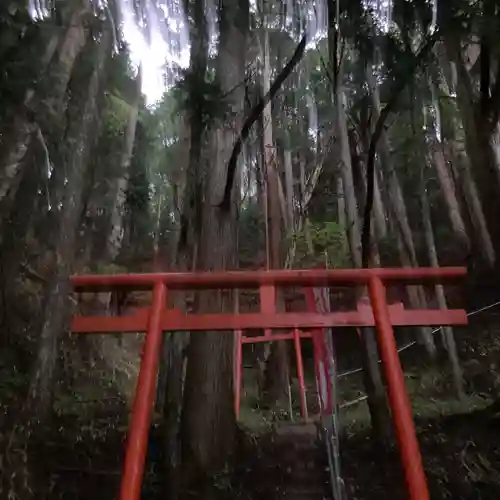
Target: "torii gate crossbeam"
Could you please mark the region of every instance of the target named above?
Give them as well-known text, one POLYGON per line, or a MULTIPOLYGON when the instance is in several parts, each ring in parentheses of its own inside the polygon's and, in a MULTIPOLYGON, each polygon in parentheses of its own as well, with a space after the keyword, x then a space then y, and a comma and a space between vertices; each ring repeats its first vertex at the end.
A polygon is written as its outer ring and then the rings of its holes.
MULTIPOLYGON (((386 285, 393 283, 415 284, 440 282, 465 276, 465 268, 397 268, 384 269, 373 269, 245 271, 202 273, 167 273, 75 276, 71 278, 75 292, 126 290, 152 290, 153 296, 151 307, 140 309, 133 316, 115 317, 73 317, 72 328, 73 333, 132 333, 145 331, 146 335, 133 406, 119 500, 139 500, 143 476, 163 332, 185 330, 241 330, 249 328, 262 328, 266 329, 285 328, 293 329, 296 339, 298 331, 339 326, 376 326, 380 352, 387 384, 389 400, 410 500, 429 500, 429 495, 403 372, 399 358, 392 325, 441 324, 467 324, 467 316, 463 310, 435 311, 431 310, 413 311, 388 306, 386 298, 386 285), (276 292, 276 287, 327 287, 332 285, 367 286, 372 309, 347 313, 281 313, 270 311, 261 301, 261 312, 246 314, 220 314, 186 315, 167 309, 167 292, 171 290, 230 289, 255 288, 268 297, 276 292)), ((278 340, 272 334, 269 340, 278 340)))

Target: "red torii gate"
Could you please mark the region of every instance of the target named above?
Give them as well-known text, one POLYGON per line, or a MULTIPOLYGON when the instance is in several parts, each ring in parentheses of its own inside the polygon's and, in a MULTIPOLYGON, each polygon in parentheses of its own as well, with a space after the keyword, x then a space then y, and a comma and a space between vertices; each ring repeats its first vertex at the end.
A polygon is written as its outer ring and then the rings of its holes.
POLYGON ((468 323, 464 310, 405 310, 401 305, 387 306, 385 285, 396 282, 409 284, 437 282, 466 276, 465 268, 413 268, 391 269, 370 269, 245 271, 200 273, 169 273, 73 276, 71 280, 75 291, 153 290, 151 307, 136 309, 132 316, 73 316, 72 331, 76 333, 127 333, 146 332, 140 370, 134 400, 119 498, 123 500, 139 500, 147 450, 148 437, 154 400, 163 331, 243 331, 247 329, 264 329, 265 334, 261 340, 251 336, 248 341, 273 341, 283 338, 294 339, 296 351, 300 352, 300 337, 315 329, 342 326, 376 326, 380 353, 386 378, 389 400, 410 500, 429 500, 429 495, 404 378, 392 326, 407 325, 447 325, 468 323), (326 287, 333 285, 367 286, 372 308, 364 307, 356 311, 323 313, 311 312, 276 312, 275 303, 276 287, 326 287), (261 300, 261 311, 256 313, 228 314, 186 314, 166 307, 167 290, 206 289, 233 289, 259 288, 261 300), (271 329, 288 328, 293 333, 272 335, 271 329))

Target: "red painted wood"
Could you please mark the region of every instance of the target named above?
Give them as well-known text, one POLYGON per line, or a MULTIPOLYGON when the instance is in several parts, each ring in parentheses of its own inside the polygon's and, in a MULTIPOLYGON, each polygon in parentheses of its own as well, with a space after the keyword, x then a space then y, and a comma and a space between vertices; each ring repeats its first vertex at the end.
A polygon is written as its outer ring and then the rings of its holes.
POLYGON ((306 390, 301 345, 301 336, 299 331, 296 327, 293 330, 293 338, 296 358, 297 372, 297 376, 299 384, 300 405, 300 409, 301 417, 307 420, 308 418, 308 413, 306 395, 306 390))
POLYGON ((403 282, 409 284, 425 282, 429 283, 447 281, 460 278, 466 276, 466 267, 449 267, 447 268, 394 268, 348 269, 276 270, 190 273, 162 273, 107 275, 74 275, 71 279, 75 291, 89 291, 111 289, 117 288, 138 290, 151 289, 155 283, 162 282, 170 289, 212 289, 235 288, 257 288, 262 285, 271 285, 284 287, 291 286, 303 287, 308 286, 348 285, 367 284, 370 278, 374 276, 381 278, 384 282, 403 282))
POLYGON ((387 385, 392 417, 400 450, 401 461, 403 466, 410 500, 429 500, 429 495, 426 478, 423 466, 409 399, 406 388, 405 378, 401 365, 391 319, 390 310, 386 301, 386 290, 381 278, 373 277, 369 284, 369 293, 376 321, 378 343, 387 385))
POLYGON ((235 333, 235 349, 234 372, 234 406, 236 418, 237 420, 239 418, 240 412, 241 390, 243 374, 243 361, 242 352, 243 338, 243 334, 241 330, 237 330, 235 333))
MULTIPOLYGON (((269 336, 263 335, 261 336, 244 336, 241 340, 243 344, 249 344, 265 342, 270 342, 269 336)), ((277 333, 272 335, 271 341, 284 340, 282 341, 294 340, 294 335, 292 331, 287 333, 277 333)), ((312 336, 311 332, 299 330, 299 335, 301 339, 310 339, 312 336)))
MULTIPOLYGON (((293 312, 273 313, 210 314, 190 315, 171 309, 162 311, 160 324, 163 331, 196 331, 217 330, 222 331, 255 329, 296 328, 310 329, 315 328, 376 326, 371 310, 359 311, 337 312, 324 314, 307 312, 301 313, 293 312)), ((139 308, 136 314, 129 316, 74 316, 72 322, 72 332, 77 333, 133 333, 147 331, 147 315, 149 308, 139 308)), ((388 306, 391 322, 394 326, 441 325, 455 325, 468 323, 466 313, 462 310, 405 310, 399 305, 388 306)), ((274 334, 267 340, 279 340, 278 334, 274 334)))
MULTIPOLYGON (((331 383, 330 368, 331 364, 337 362, 331 358, 333 352, 329 352, 325 341, 327 336, 331 334, 329 329, 315 329, 312 331, 313 349, 313 355, 317 390, 319 407, 321 415, 331 415, 334 407, 333 388, 331 383)), ((306 302, 307 310, 313 312, 326 312, 330 310, 330 289, 321 288, 319 296, 316 292, 317 288, 305 287, 303 290, 306 302)), ((324 266, 317 267, 324 269, 324 266)))
MULTIPOLYGON (((276 310, 276 290, 274 285, 261 285, 259 289, 260 303, 260 309, 261 313, 275 314, 276 310)), ((270 337, 271 331, 269 328, 264 328, 265 337, 270 337)), ((265 325, 260 326, 265 327, 265 325)))
POLYGON ((114 275, 74 276, 70 279, 76 292, 103 290, 155 290, 152 306, 135 310, 130 316, 114 317, 73 317, 72 327, 73 333, 128 333, 148 331, 134 405, 120 496, 120 500, 139 500, 147 439, 154 396, 154 386, 163 331, 191 331, 264 329, 267 335, 254 337, 241 337, 241 343, 294 339, 296 346, 302 338, 310 337, 315 328, 376 326, 383 363, 389 390, 389 398, 408 488, 411 500, 428 500, 428 493, 405 384, 394 337, 393 326, 467 324, 467 316, 463 310, 405 310, 401 304, 387 305, 384 283, 404 283, 408 284, 441 282, 466 276, 466 268, 378 269, 248 271, 208 273, 165 273, 114 275), (261 288, 261 309, 260 313, 186 315, 177 310, 167 310, 164 299, 165 289, 182 289, 261 288), (326 313, 302 312, 276 312, 275 287, 324 287, 332 285, 369 286, 371 306, 359 304, 356 311, 326 313), (287 328, 289 333, 269 335, 268 329, 287 328))
POLYGON ((133 404, 122 478, 119 499, 124 500, 138 500, 140 497, 147 450, 147 445, 152 415, 159 361, 160 350, 162 342, 162 331, 160 325, 160 315, 166 304, 166 288, 161 282, 155 285, 153 296, 153 302, 148 323, 148 329, 144 343, 144 347, 133 404))

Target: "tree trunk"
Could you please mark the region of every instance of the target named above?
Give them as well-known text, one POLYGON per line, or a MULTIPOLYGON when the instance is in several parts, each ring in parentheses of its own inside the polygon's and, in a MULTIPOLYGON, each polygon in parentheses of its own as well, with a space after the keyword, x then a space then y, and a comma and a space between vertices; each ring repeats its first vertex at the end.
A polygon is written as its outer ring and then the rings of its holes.
MULTIPOLYGON (((2 321, 3 329, 1 341, 9 343, 15 339, 11 335, 16 333, 10 331, 9 313, 16 310, 15 305, 20 267, 26 256, 26 237, 29 231, 33 216, 39 189, 43 176, 35 138, 28 156, 24 160, 29 164, 22 167, 25 171, 15 198, 11 216, 4 223, 2 243, 0 249, 0 257, 2 292, 3 297, 2 304, 2 321)), ((14 341, 19 342, 19 337, 14 341)))
MULTIPOLYGON (((164 336, 157 388, 156 409, 159 414, 163 414, 163 419, 165 430, 165 446, 166 468, 165 484, 168 485, 168 498, 176 498, 178 494, 178 481, 180 460, 179 433, 184 384, 185 360, 185 351, 189 341, 189 332, 171 332, 164 336)), ((178 229, 179 219, 182 212, 185 186, 185 166, 188 162, 189 148, 189 130, 186 119, 182 119, 180 138, 181 146, 172 177, 172 183, 174 187, 173 204, 178 229)), ((177 254, 179 230, 168 243, 167 253, 169 257, 168 270, 187 271, 186 265, 177 254)), ((173 307, 185 308, 185 293, 179 292, 174 295, 173 307)), ((159 235, 155 234, 155 238, 153 251, 155 256, 159 254, 159 235)), ((163 267, 157 266, 154 271, 167 270, 163 267)), ((158 220, 156 233, 159 233, 159 220, 158 220)))
MULTIPOLYGON (((418 267, 417 257, 411 228, 409 224, 408 216, 403 194, 397 174, 394 167, 390 152, 390 145, 386 134, 382 133, 380 137, 380 151, 381 163, 387 174, 389 188, 388 199, 391 206, 394 217, 394 222, 397 229, 398 247, 403 266, 408 267, 418 267)), ((408 299, 412 308, 425 308, 426 304, 425 294, 421 286, 407 286, 408 299)), ((436 351, 433 337, 430 328, 422 326, 417 328, 417 334, 420 342, 425 348, 430 356, 433 357, 436 351)), ((379 91, 369 71, 369 88, 371 89, 372 107, 373 113, 372 118, 375 123, 378 119, 381 109, 379 91)))
POLYGON ((120 176, 116 179, 116 183, 114 191, 114 203, 111 211, 110 220, 110 230, 108 234, 106 249, 106 260, 113 261, 116 259, 121 248, 123 236, 123 231, 124 213, 128 183, 130 175, 130 166, 134 147, 140 102, 141 100, 141 86, 142 82, 141 73, 141 67, 139 67, 136 83, 134 102, 131 104, 120 163, 120 176))
POLYGON ((433 148, 432 154, 439 182, 448 212, 453 231, 457 237, 458 241, 463 244, 464 248, 468 248, 470 243, 461 213, 459 204, 457 199, 453 180, 448 169, 441 145, 436 144, 433 148))
MULTIPOLYGON (((394 171, 391 176, 390 203, 392 207, 392 212, 397 242, 401 263, 403 267, 418 267, 418 263, 411 230, 408 220, 406 208, 400 184, 394 171)), ((436 352, 435 344, 431 328, 425 326, 417 327, 417 339, 425 348, 431 358, 435 356, 436 352)), ((424 291, 421 286, 407 286, 406 288, 410 307, 415 309, 426 308, 426 300, 424 291)))
MULTIPOLYGON (((344 196, 343 206, 345 210, 345 219, 351 256, 355 267, 361 267, 362 263, 360 245, 361 241, 357 205, 355 194, 347 129, 346 117, 344 107, 344 93, 337 87, 335 101, 337 130, 340 152, 342 188, 344 196)), ((374 436, 383 443, 387 442, 390 435, 390 421, 382 378, 378 361, 379 357, 375 332, 374 328, 361 328, 361 337, 364 384, 367 395, 374 436)))
MULTIPOLYGON (((168 498, 175 499, 179 497, 181 453, 179 432, 181 424, 181 417, 185 380, 186 358, 186 349, 189 344, 190 332, 170 332, 163 338, 162 355, 158 379, 156 407, 158 412, 163 415, 163 420, 165 431, 165 452, 166 464, 165 485, 168 498)), ((185 169, 180 165, 186 165, 189 152, 189 132, 188 127, 184 125, 182 137, 187 146, 181 150, 179 161, 179 168, 175 176, 176 192, 174 204, 178 217, 183 211, 185 179, 185 169)), ((169 244, 170 252, 169 267, 179 271, 189 271, 186 255, 177 253, 179 232, 176 231, 175 236, 169 244)), ((182 309, 186 309, 186 294, 178 291, 173 298, 173 306, 182 309)), ((156 242, 154 250, 157 256, 159 249, 158 244, 156 242)))
MULTIPOLYGON (((188 267, 195 261, 197 240, 201 229, 201 201, 203 196, 202 171, 202 155, 205 126, 204 108, 199 97, 193 94, 191 99, 195 106, 189 113, 190 150, 188 163, 186 171, 186 181, 182 211, 180 219, 180 233, 177 253, 178 257, 182 257, 184 261, 189 262, 188 267)), ((208 28, 203 2, 199 1, 189 3, 193 22, 189 23, 190 29, 191 53, 189 75, 193 82, 204 83, 206 78, 208 55, 208 28)), ((192 91, 197 92, 193 83, 192 91)))
POLYGON ((345 111, 344 106, 344 93, 338 88, 335 101, 337 131, 339 143, 341 168, 341 174, 344 192, 347 228, 347 234, 351 252, 352 259, 355 267, 361 267, 361 251, 360 232, 357 201, 355 191, 352 169, 345 111))
MULTIPOLYGON (((62 208, 59 213, 60 223, 54 237, 54 247, 56 251, 56 262, 46 287, 42 304, 43 312, 37 327, 38 348, 30 380, 29 392, 15 426, 12 439, 18 444, 26 443, 37 424, 45 421, 51 415, 53 389, 55 384, 58 350, 71 310, 69 299, 70 289, 69 279, 74 261, 76 236, 81 213, 82 190, 89 152, 89 139, 96 121, 96 103, 102 75, 111 47, 111 34, 106 30, 96 50, 95 62, 86 87, 81 96, 75 98, 81 103, 80 112, 72 118, 69 124, 65 154, 66 176, 66 184, 62 208)), ((26 488, 36 491, 38 496, 43 496, 38 488, 33 488, 31 472, 27 463, 19 463, 19 456, 6 456, 2 473, 9 477, 14 470, 18 477, 24 477, 24 480, 16 482, 24 490, 8 492, 13 496, 21 495, 25 498, 32 496, 26 488)), ((17 449, 17 444, 11 448, 17 449)))
MULTIPOLYGON (((189 345, 182 417, 182 450, 183 478, 189 486, 203 487, 209 483, 212 475, 223 470, 230 462, 234 450, 236 426, 233 401, 233 364, 234 342, 233 332, 207 332, 193 334, 189 345)), ((199 255, 197 267, 206 271, 232 269, 237 266, 237 216, 240 197, 239 184, 233 187, 231 203, 229 213, 217 207, 217 201, 222 198, 226 179, 226 167, 234 142, 234 124, 229 123, 213 133, 213 142, 216 149, 215 159, 206 178, 205 194, 202 209, 202 223, 199 238, 199 255)), ((246 0, 223 0, 220 11, 220 38, 217 64, 223 92, 227 94, 237 126, 244 108, 244 89, 238 85, 245 77, 245 59, 248 30, 249 5, 246 0)), ((207 312, 233 311, 233 294, 222 290, 215 292, 201 292, 196 295, 195 310, 207 312)))
MULTIPOLYGON (((339 33, 337 28, 339 21, 337 7, 333 2, 328 2, 328 44, 330 71, 336 74, 336 80, 332 88, 332 98, 335 108, 335 118, 336 130, 339 143, 341 168, 341 179, 337 183, 338 194, 343 193, 344 197, 344 203, 339 199, 339 212, 345 207, 345 220, 351 256, 354 266, 359 268, 362 264, 360 231, 352 175, 352 169, 344 104, 344 95, 341 87, 343 80, 343 69, 342 64, 337 70, 339 58, 338 43, 339 33)), ((362 328, 361 333, 361 347, 364 382, 374 438, 383 445, 387 443, 390 435, 389 414, 378 358, 378 353, 375 330, 370 328, 362 328)), ((339 213, 339 221, 342 222, 342 214, 339 213)))
POLYGON ((291 153, 289 150, 285 150, 284 153, 285 186, 286 194, 286 202, 288 223, 287 228, 289 232, 293 231, 295 225, 294 220, 294 191, 293 187, 294 183, 293 176, 293 167, 291 153))
MULTIPOLYGON (((272 269, 282 268, 282 240, 283 222, 279 191, 279 174, 277 168, 277 157, 273 139, 273 121, 271 103, 267 103, 262 115, 263 129, 263 161, 265 168, 266 185, 267 221, 269 249, 267 266, 272 269)), ((286 341, 277 341, 266 347, 267 355, 266 371, 263 375, 264 380, 263 387, 263 406, 270 408, 276 408, 285 407, 288 400, 288 353, 286 341)), ((263 43, 261 48, 263 63, 262 87, 264 95, 269 91, 271 76, 269 36, 267 24, 267 18, 264 14, 263 19, 264 26, 263 43)), ((276 290, 276 304, 277 310, 284 310, 284 304, 281 290, 276 290)))
MULTIPOLYGON (((444 343, 452 371, 454 383, 457 395, 461 400, 464 396, 464 391, 462 373, 458 356, 453 330, 451 326, 446 326, 442 328, 444 343)), ((425 240, 431 267, 439 267, 439 263, 436 248, 430 210, 428 197, 425 185, 420 186, 420 201, 422 212, 425 240)), ((440 309, 447 309, 446 299, 443 284, 436 284, 435 289, 438 305, 440 309)))
MULTIPOLYGON (((85 45, 86 35, 83 25, 83 16, 89 12, 88 5, 84 3, 75 8, 69 26, 60 45, 57 58, 48 69, 48 75, 36 90, 28 89, 24 101, 19 110, 15 115, 11 124, 6 124, 7 134, 0 147, 0 201, 8 193, 13 181, 21 168, 23 159, 29 147, 29 142, 37 126, 31 115, 34 115, 35 120, 40 121, 40 127, 45 130, 44 125, 48 123, 44 107, 46 102, 55 103, 62 103, 76 58, 85 45)), ((42 74, 51 59, 54 52, 54 43, 49 42, 43 57, 45 65, 42 69, 42 74)))
MULTIPOLYGON (((371 257, 372 261, 375 266, 380 266, 380 257, 378 245, 379 241, 386 236, 387 230, 386 212, 383 204, 381 192, 379 188, 378 175, 376 171, 374 176, 373 197, 373 208, 371 217, 374 223, 371 227, 372 236, 371 239, 371 257)), ((357 195, 359 202, 358 212, 360 219, 363 215, 363 207, 366 202, 366 193, 367 189, 366 180, 366 167, 365 162, 361 160, 361 156, 358 144, 353 144, 357 139, 354 132, 349 135, 350 140, 351 156, 356 155, 356 167, 358 178, 356 179, 357 187, 357 195)), ((368 148, 368 143, 364 145, 368 148)))
POLYGON ((68 132, 67 148, 65 156, 66 172, 66 183, 63 205, 59 213, 60 221, 59 228, 55 236, 56 265, 45 294, 44 318, 42 322, 38 360, 33 374, 29 405, 36 409, 39 416, 49 414, 53 377, 57 342, 63 332, 65 319, 69 310, 68 302, 69 278, 74 260, 75 252, 74 244, 79 221, 85 172, 87 167, 89 151, 89 141, 96 119, 96 103, 101 79, 109 53, 111 44, 111 35, 107 30, 97 48, 96 61, 86 90, 82 96, 83 108, 69 125, 68 132))
POLYGON ((379 240, 385 238, 387 234, 387 219, 386 210, 383 203, 383 200, 378 177, 380 177, 376 173, 374 180, 374 196, 373 207, 375 227, 377 237, 379 240))
POLYGON ((472 245, 477 253, 481 254, 483 259, 490 267, 494 266, 496 259, 495 253, 487 226, 475 181, 470 170, 469 159, 460 149, 456 142, 452 140, 451 145, 453 156, 453 165, 458 174, 458 177, 469 212, 474 232, 479 240, 479 244, 472 245))
MULTIPOLYGON (((197 483, 197 475, 201 475, 206 459, 206 450, 191 449, 190 435, 191 427, 197 426, 196 435, 203 430, 203 422, 188 420, 187 403, 190 397, 191 405, 202 404, 193 400, 190 391, 200 389, 186 385, 188 373, 191 381, 196 380, 196 366, 188 363, 184 372, 186 350, 191 340, 189 333, 184 334, 175 332, 164 340, 163 349, 169 349, 165 386, 165 403, 162 408, 166 431, 165 443, 167 496, 175 500, 180 496, 184 481, 188 488, 197 483), (185 463, 184 456, 190 457, 192 464, 185 463)), ((184 188, 179 209, 179 231, 175 254, 175 267, 181 270, 195 269, 197 250, 200 240, 200 232, 202 227, 203 193, 202 151, 206 132, 204 122, 203 109, 197 105, 187 116, 187 125, 189 149, 184 181, 184 188)), ((191 21, 190 26, 190 36, 191 46, 189 76, 195 81, 204 82, 206 77, 208 52, 208 30, 203 1, 189 2, 191 21)), ((176 297, 174 304, 179 306, 180 298, 176 297)), ((201 366, 205 366, 205 360, 198 360, 201 366)), ((193 95, 192 102, 198 102, 197 97, 193 95)))
POLYGON ((337 175, 336 189, 337 203, 337 215, 340 226, 347 231, 346 207, 345 206, 345 195, 343 186, 342 177, 337 175))
POLYGON ((499 177, 500 169, 496 162, 496 157, 493 145, 493 136, 495 129, 490 127, 488 120, 481 111, 475 97, 472 83, 461 53, 460 42, 450 37, 445 41, 449 58, 455 64, 457 79, 457 103, 462 119, 465 136, 465 148, 468 155, 481 197, 482 208, 496 255, 500 249, 500 226, 498 222, 498 215, 500 211, 500 198, 498 194, 500 182, 499 177))
POLYGON ((432 135, 432 151, 433 161, 438 175, 438 179, 447 209, 453 231, 456 236, 458 241, 463 245, 465 249, 468 249, 470 244, 465 225, 457 198, 453 179, 447 165, 444 153, 444 146, 442 141, 441 118, 440 108, 437 96, 437 88, 431 80, 429 86, 430 86, 432 97, 432 105, 434 109, 435 122, 433 128, 434 132, 432 135))
MULTIPOLYGON (((474 233, 479 240, 479 244, 474 244, 474 238, 471 242, 476 251, 481 254, 483 260, 488 266, 493 267, 495 263, 496 257, 495 252, 484 214, 477 188, 476 183, 472 175, 469 157, 465 153, 461 144, 462 134, 457 120, 453 120, 452 136, 450 139, 449 144, 452 154, 452 167, 460 184, 472 223, 472 228, 474 233)), ((455 82, 457 78, 452 76, 457 74, 455 63, 450 63, 440 52, 439 60, 443 68, 450 68, 452 75, 450 76, 448 71, 443 71, 446 78, 443 82, 445 86, 445 91, 448 98, 453 100, 458 105, 454 96, 455 82)), ((468 109, 468 103, 463 104, 468 109)))
MULTIPOLYGON (((188 352, 188 360, 186 376, 183 415, 183 463, 189 463, 190 471, 190 478, 201 480, 205 474, 212 474, 224 467, 231 456, 235 426, 233 407, 233 332, 211 332, 192 334, 188 352)), ((213 208, 222 193, 225 179, 225 160, 229 157, 232 141, 227 149, 222 145, 228 144, 224 139, 224 132, 218 130, 216 144, 218 152, 217 163, 211 173, 207 188, 208 202, 203 211, 203 223, 200 241, 199 268, 205 271, 232 269, 236 268, 236 204, 234 199, 231 213, 225 215, 217 208, 213 208)), ((233 294, 222 291, 200 292, 195 307, 197 311, 209 312, 232 311, 233 294)))

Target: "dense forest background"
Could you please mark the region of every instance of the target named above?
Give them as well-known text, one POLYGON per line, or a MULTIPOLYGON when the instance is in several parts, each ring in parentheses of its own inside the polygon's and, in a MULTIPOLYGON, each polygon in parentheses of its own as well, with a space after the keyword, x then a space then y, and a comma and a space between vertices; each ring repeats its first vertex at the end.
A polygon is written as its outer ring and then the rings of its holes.
MULTIPOLYGON (((467 288, 409 287, 392 292, 410 308, 461 306, 469 310, 497 302, 500 241, 500 6, 493 0, 290 0, 286 2, 237 0, 2 0, 0 7, 0 400, 0 498, 60 498, 64 487, 73 494, 110 495, 79 467, 51 461, 85 439, 93 444, 77 454, 83 462, 103 444, 115 454, 100 461, 107 463, 121 456, 124 422, 137 375, 141 336, 73 337, 67 330, 72 310, 112 314, 149 302, 148 294, 71 294, 71 273, 98 273, 279 268, 468 265, 467 288), (135 42, 125 36, 128 22, 154 50, 156 39, 169 49, 163 72, 164 94, 156 103, 147 102, 144 68, 133 55, 135 42)), ((167 334, 164 344, 150 459, 161 471, 159 485, 152 481, 151 495, 175 497, 197 484, 235 493, 221 477, 232 477, 242 446, 255 427, 295 411, 296 385, 287 345, 281 341, 246 354, 245 433, 236 422, 233 407, 233 334, 167 334)), ((418 344, 402 355, 417 415, 426 418, 474 411, 470 420, 425 424, 423 442, 433 459, 426 464, 439 498, 499 498, 500 457, 488 434, 475 435, 491 418, 499 387, 497 317, 490 313, 464 330, 418 328, 398 332, 399 345, 418 344), (445 462, 457 453, 459 462, 445 462)), ((340 384, 348 446, 352 451, 345 481, 358 474, 371 447, 392 448, 392 434, 374 333, 368 328, 361 335, 340 331, 339 364, 343 370, 364 368, 340 384)), ((176 294, 172 304, 192 312, 256 308, 254 295, 176 294)), ((301 298, 290 292, 277 297, 280 309, 304 308, 301 298)), ((331 306, 338 309, 354 307, 355 295, 334 293, 331 306)), ((348 486, 360 498, 370 498, 370 486, 348 486)))

